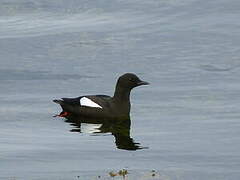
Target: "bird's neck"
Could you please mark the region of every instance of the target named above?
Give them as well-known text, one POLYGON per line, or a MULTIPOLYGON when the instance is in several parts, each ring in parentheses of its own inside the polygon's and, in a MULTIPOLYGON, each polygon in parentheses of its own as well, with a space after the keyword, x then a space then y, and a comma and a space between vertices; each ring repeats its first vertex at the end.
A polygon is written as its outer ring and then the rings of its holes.
POLYGON ((116 86, 115 91, 113 98, 114 100, 119 102, 126 103, 130 103, 130 91, 132 90, 128 89, 122 87, 116 86))
POLYGON ((113 102, 115 102, 115 104, 117 111, 116 113, 123 117, 124 118, 129 118, 130 110, 131 107, 130 102, 130 91, 132 90, 128 89, 122 87, 116 86, 115 92, 113 98, 113 102))

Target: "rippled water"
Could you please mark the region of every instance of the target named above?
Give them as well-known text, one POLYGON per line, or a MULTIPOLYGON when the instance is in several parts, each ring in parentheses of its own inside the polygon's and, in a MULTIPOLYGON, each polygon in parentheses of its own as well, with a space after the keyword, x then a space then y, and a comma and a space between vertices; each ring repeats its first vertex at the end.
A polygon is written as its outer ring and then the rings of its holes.
POLYGON ((155 169, 160 173, 162 179, 218 179, 238 180, 240 176, 240 124, 239 120, 240 114, 239 78, 240 56, 239 16, 240 2, 236 0, 214 0, 210 1, 202 0, 151 0, 113 1, 107 0, 99 1, 71 0, 67 1, 59 0, 48 1, 44 0, 1 0, 0 5, 0 140, 0 179, 77 179, 91 179, 99 174, 105 179, 112 179, 106 175, 109 171, 126 168, 130 171, 129 179, 153 179, 140 173, 155 169), (79 127, 66 123, 64 119, 51 117, 61 110, 56 104, 52 103, 52 99, 63 97, 74 97, 86 94, 103 94, 112 95, 117 77, 126 72, 135 72, 141 79, 151 82, 150 86, 136 88, 132 93, 131 127, 126 129, 131 133, 128 139, 144 148, 136 151, 130 151, 119 148, 112 129, 99 130, 97 125, 83 124, 80 134, 79 127))

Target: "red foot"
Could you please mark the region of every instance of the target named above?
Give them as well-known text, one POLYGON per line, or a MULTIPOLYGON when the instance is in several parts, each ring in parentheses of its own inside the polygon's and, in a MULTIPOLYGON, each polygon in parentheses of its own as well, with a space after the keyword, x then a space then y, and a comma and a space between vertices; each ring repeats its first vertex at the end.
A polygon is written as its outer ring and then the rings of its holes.
POLYGON ((52 116, 55 117, 65 117, 71 114, 68 112, 62 111, 64 112, 62 112, 58 115, 52 116))

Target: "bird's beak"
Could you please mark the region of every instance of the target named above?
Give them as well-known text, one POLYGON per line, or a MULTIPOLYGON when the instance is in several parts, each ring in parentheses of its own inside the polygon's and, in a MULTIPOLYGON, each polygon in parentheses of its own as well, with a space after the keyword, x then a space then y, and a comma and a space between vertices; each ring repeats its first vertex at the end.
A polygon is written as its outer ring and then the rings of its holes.
POLYGON ((146 85, 147 85, 151 84, 145 81, 141 81, 137 83, 137 86, 146 85))

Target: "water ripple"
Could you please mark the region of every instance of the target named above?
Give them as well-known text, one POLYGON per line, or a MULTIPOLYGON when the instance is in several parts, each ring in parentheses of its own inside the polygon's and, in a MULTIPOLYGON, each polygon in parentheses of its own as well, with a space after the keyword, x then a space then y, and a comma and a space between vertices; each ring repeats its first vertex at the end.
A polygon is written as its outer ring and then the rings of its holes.
POLYGON ((52 80, 65 80, 74 79, 89 78, 93 78, 93 76, 82 75, 74 74, 54 74, 47 71, 35 71, 21 70, 7 69, 4 69, 0 70, 0 80, 45 80, 43 79, 52 80))

